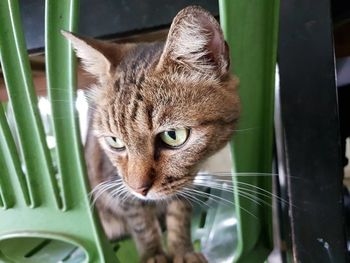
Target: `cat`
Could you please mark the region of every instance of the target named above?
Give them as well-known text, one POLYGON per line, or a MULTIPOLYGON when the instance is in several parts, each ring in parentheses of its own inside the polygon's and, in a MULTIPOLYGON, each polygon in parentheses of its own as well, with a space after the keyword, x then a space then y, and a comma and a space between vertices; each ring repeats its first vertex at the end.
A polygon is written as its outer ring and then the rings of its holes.
POLYGON ((107 236, 112 240, 131 235, 135 241, 142 262, 208 262, 202 254, 194 252, 190 234, 191 212, 191 204, 186 200, 185 187, 191 187, 196 174, 204 160, 225 146, 231 137, 238 121, 240 110, 240 104, 237 90, 238 80, 230 71, 229 49, 219 24, 209 12, 199 6, 189 6, 179 12, 173 20, 165 43, 116 44, 78 36, 68 32, 61 32, 71 43, 87 72, 95 76, 97 81, 89 95, 90 105, 93 109, 85 150, 90 183, 93 189, 100 218, 107 236), (161 228, 158 218, 164 216, 167 230, 167 250, 162 249, 161 228))

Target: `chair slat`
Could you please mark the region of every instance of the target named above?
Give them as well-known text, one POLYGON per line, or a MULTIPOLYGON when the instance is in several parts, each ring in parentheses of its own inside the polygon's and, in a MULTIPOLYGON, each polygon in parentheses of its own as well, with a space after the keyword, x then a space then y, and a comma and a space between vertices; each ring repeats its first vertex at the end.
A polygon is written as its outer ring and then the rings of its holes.
MULTIPOLYGON (((279 0, 220 0, 219 4, 221 25, 223 29, 225 37, 231 48, 230 53, 234 70, 240 81, 239 91, 242 104, 242 117, 237 128, 245 132, 238 132, 234 137, 233 144, 234 168, 235 172, 264 173, 271 173, 272 167, 273 125, 274 94, 278 23, 279 0)), ((271 211, 268 207, 264 210, 254 203, 239 194, 239 189, 249 185, 260 187, 270 192, 271 186, 271 177, 252 176, 246 177, 233 175, 233 181, 235 189, 234 194, 238 224, 237 229, 239 242, 235 255, 235 262, 263 262, 272 248, 271 241, 271 211), (256 216, 257 218, 245 213, 243 209, 247 210, 256 216)), ((270 198, 263 201, 270 202, 270 198)), ((252 196, 256 197, 258 191, 252 196)))
POLYGON ((37 100, 34 93, 33 82, 31 76, 29 62, 24 39, 20 18, 18 2, 13 0, 0 1, 0 51, 2 68, 9 97, 13 108, 16 127, 21 144, 20 148, 29 182, 29 190, 33 199, 33 206, 37 206, 48 203, 54 203, 59 208, 62 206, 49 152, 45 140, 43 126, 39 116, 37 105, 37 100))
MULTIPOLYGON (((83 262, 118 262, 108 241, 104 235, 96 214, 92 211, 87 194, 87 184, 82 156, 74 106, 74 88, 73 55, 68 44, 60 34, 60 29, 73 30, 75 23, 78 4, 78 0, 46 0, 46 37, 48 49, 48 83, 57 82, 50 89, 54 110, 55 132, 59 149, 59 175, 62 179, 62 194, 65 198, 65 204, 59 204, 58 189, 52 170, 50 156, 46 147, 42 124, 39 117, 36 100, 33 91, 33 85, 30 76, 28 58, 25 50, 24 39, 20 26, 19 17, 18 2, 11 0, 0 0, 0 40, 2 68, 5 76, 10 100, 15 111, 14 115, 18 133, 18 141, 23 144, 20 157, 24 159, 30 181, 30 190, 37 192, 35 208, 20 207, 4 210, 0 209, 0 232, 1 246, 10 241, 18 242, 13 257, 21 254, 20 237, 37 237, 59 240, 81 247, 89 258, 83 262), (69 99, 68 106, 56 104, 55 100, 64 100, 69 99), (66 90, 58 94, 54 92, 60 89, 66 90), (56 122, 60 117, 65 120, 56 122), (59 66, 55 67, 56 59, 59 66), (61 209, 57 210, 57 203, 61 209), (61 111, 60 107, 67 108, 61 111)), ((5 252, 1 247, 0 260, 12 256, 5 252)), ((48 260, 34 260, 31 262, 50 262, 50 255, 47 255, 48 260)), ((36 249, 25 252, 27 256, 39 251, 36 249)), ((71 261, 67 252, 63 257, 71 261)), ((22 260, 11 260, 16 263, 22 260)))
POLYGON ((17 200, 20 204, 23 203, 30 207, 31 203, 27 183, 25 176, 22 171, 20 161, 16 150, 16 146, 14 141, 9 127, 6 118, 5 114, 1 105, 0 106, 0 165, 1 169, 0 180, 0 190, 4 208, 9 208, 13 206, 17 200), (22 197, 18 194, 15 199, 15 193, 21 193, 22 193, 22 197))
POLYGON ((66 210, 75 203, 76 191, 87 191, 80 188, 69 188, 69 186, 86 184, 85 179, 85 165, 82 156, 79 127, 77 117, 77 112, 75 107, 76 93, 76 75, 75 71, 76 61, 72 50, 68 42, 61 34, 61 30, 75 31, 77 27, 77 21, 78 1, 63 0, 59 1, 52 0, 46 0, 46 30, 45 34, 46 42, 46 60, 47 82, 49 97, 52 108, 53 124, 57 145, 57 159, 59 172, 62 179, 63 199, 66 210))
POLYGON ((7 208, 3 200, 4 200, 2 192, 2 190, 0 187, 0 208, 2 208, 6 209, 7 208))
POLYGON ((5 168, 1 171, 0 176, 0 208, 6 209, 11 208, 14 204, 14 197, 13 190, 11 186, 9 186, 8 177, 8 170, 6 166, 5 165, 4 167, 5 163, 3 156, 0 155, 0 166, 5 168))

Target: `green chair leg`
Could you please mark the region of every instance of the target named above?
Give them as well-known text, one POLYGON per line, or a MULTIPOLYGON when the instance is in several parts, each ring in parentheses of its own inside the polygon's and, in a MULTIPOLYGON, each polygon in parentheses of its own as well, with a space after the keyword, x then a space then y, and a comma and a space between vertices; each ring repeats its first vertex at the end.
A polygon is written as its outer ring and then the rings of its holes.
MULTIPOLYGON (((242 104, 242 117, 232 145, 235 172, 271 173, 272 167, 273 123, 273 112, 274 80, 275 74, 278 20, 279 0, 220 0, 220 18, 223 31, 231 49, 231 58, 234 73, 240 78, 240 93, 242 104)), ((260 176, 233 176, 235 191, 236 212, 238 221, 238 245, 235 256, 234 262, 264 262, 272 248, 271 223, 271 208, 257 205, 239 194, 240 191, 256 191, 255 195, 257 200, 272 202, 266 196, 271 190, 271 176, 260 176)))

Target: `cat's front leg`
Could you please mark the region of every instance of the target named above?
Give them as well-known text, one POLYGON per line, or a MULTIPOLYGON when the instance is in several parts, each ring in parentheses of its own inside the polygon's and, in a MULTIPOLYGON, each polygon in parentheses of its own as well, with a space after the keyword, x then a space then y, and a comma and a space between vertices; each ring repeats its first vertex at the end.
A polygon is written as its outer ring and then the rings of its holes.
POLYGON ((166 222, 168 234, 167 238, 168 242, 168 255, 172 258, 174 263, 203 263, 207 261, 203 255, 194 251, 191 239, 191 226, 192 208, 191 204, 185 201, 181 200, 174 200, 168 205, 166 217, 166 222))
POLYGON ((151 206, 145 206, 140 204, 139 207, 132 207, 125 213, 125 217, 128 225, 129 230, 136 244, 142 262, 151 263, 167 263, 167 258, 162 248, 161 235, 161 231, 158 219, 155 212, 151 206))

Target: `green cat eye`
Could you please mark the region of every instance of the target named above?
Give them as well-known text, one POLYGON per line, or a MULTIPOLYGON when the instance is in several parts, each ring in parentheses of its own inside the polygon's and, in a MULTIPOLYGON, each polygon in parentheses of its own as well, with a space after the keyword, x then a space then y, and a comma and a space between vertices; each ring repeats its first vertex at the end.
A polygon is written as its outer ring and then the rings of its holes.
POLYGON ((122 140, 121 140, 116 137, 108 136, 110 137, 105 137, 105 141, 108 146, 112 148, 117 150, 121 150, 125 148, 125 145, 122 140))
POLYGON ((163 132, 160 135, 161 140, 168 146, 172 147, 176 147, 180 146, 185 143, 189 135, 189 130, 184 128, 183 129, 171 130, 163 132))

